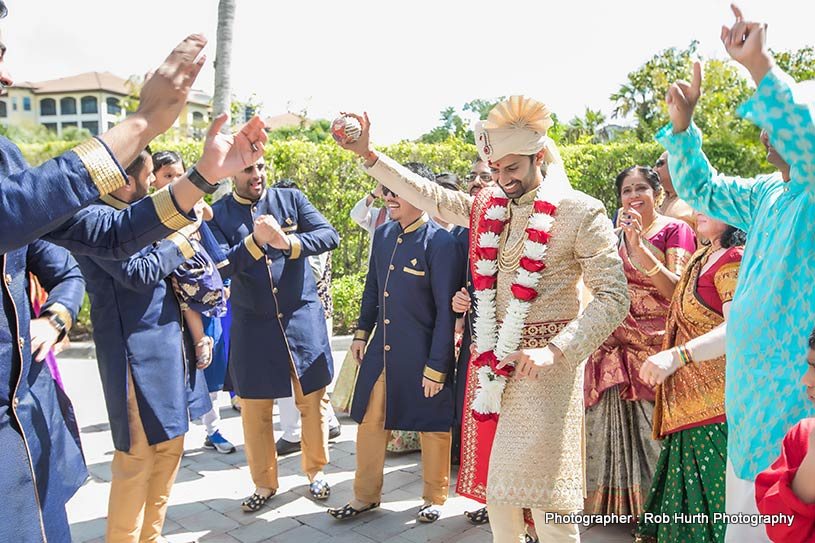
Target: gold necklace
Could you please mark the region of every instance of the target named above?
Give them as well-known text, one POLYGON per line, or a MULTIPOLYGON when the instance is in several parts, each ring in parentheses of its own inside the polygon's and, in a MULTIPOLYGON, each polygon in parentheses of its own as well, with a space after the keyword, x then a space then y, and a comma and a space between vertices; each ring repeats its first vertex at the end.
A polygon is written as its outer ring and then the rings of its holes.
POLYGON ((520 265, 520 260, 523 255, 525 248, 526 235, 525 234, 531 215, 527 219, 526 224, 517 240, 510 245, 507 245, 512 220, 510 207, 508 210, 509 217, 507 223, 502 231, 499 243, 500 248, 499 252, 498 267, 500 272, 511 273, 518 269, 520 265))

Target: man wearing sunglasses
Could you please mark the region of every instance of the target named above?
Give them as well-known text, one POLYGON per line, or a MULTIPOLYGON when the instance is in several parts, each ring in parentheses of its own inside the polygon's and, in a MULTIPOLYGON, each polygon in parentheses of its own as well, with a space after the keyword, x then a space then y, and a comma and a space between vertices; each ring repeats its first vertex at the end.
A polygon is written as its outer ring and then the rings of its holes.
POLYGON ((223 198, 213 205, 214 218, 209 224, 230 261, 221 271, 223 278, 231 277, 232 322, 229 361, 229 375, 235 391, 241 399, 246 454, 255 490, 241 505, 246 512, 257 512, 278 490, 277 457, 272 418, 274 399, 293 396, 302 420, 302 467, 310 483, 309 490, 313 499, 326 499, 331 492, 322 470, 328 460, 328 424, 326 387, 332 380, 333 364, 323 308, 318 295, 316 282, 307 257, 333 250, 340 244, 337 232, 300 191, 266 187, 267 171, 265 160, 261 158, 233 177, 234 187, 232 197, 223 198))

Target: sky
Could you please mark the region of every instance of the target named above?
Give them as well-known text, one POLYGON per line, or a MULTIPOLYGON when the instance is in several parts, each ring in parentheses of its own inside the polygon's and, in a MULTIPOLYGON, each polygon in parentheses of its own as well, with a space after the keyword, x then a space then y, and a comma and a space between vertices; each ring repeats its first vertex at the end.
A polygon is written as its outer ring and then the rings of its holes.
MULTIPOLYGON (((255 94, 267 116, 307 109, 310 118, 333 118, 341 111, 368 111, 372 122, 372 137, 380 144, 415 138, 439 124, 439 112, 448 106, 459 106, 472 99, 524 93, 545 102, 565 122, 588 107, 612 113, 609 96, 625 82, 626 75, 662 49, 673 46, 685 48, 694 38, 700 41, 699 52, 706 57, 726 57, 719 39, 720 26, 733 20, 727 0, 635 0, 599 1, 575 0, 552 2, 545 0, 411 0, 406 2, 362 0, 237 0, 232 63, 232 92, 241 101, 255 94)), ((8 69, 17 80, 41 81, 88 71, 109 71, 124 78, 154 69, 185 35, 200 31, 208 37, 207 62, 194 86, 212 94, 218 0, 76 0, 6 0, 10 15, 0 22, 8 69)), ((768 22, 770 47, 790 50, 815 43, 811 25, 815 17, 815 3, 808 0, 743 0, 739 3, 748 19, 768 22)))

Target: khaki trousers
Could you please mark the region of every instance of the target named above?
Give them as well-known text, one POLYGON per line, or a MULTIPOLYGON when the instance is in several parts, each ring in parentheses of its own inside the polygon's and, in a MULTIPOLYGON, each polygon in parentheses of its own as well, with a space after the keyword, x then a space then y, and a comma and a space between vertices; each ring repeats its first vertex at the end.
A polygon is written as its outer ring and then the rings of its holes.
MULTIPOLYGON (((279 486, 278 480, 277 457, 273 425, 273 399, 251 399, 241 398, 241 413, 245 442, 245 451, 252 479, 256 487, 277 490, 279 486)), ((302 469, 310 481, 314 480, 328 462, 328 423, 327 410, 329 402, 325 387, 305 395, 296 376, 292 374, 292 383, 296 407, 300 412, 302 423, 301 445, 302 449, 302 469)))
MULTIPOLYGON (((384 466, 387 442, 390 438, 390 430, 384 429, 386 398, 386 386, 383 372, 373 387, 363 420, 358 429, 356 451, 357 466, 354 483, 354 495, 357 500, 367 503, 380 503, 384 476, 384 466)), ((426 502, 441 506, 447 501, 451 465, 451 432, 420 432, 421 446, 421 457, 424 483, 423 498, 426 502)))
MULTIPOLYGON (((505 505, 493 505, 487 504, 491 530, 493 534, 493 543, 524 543, 526 530, 524 521, 523 508, 505 505)), ((550 543, 580 543, 579 527, 575 524, 568 524, 546 523, 545 511, 533 508, 531 511, 539 541, 550 543)))
POLYGON ((130 435, 130 448, 129 452, 115 451, 111 467, 112 477, 107 523, 106 538, 107 543, 142 543, 159 541, 165 519, 170 492, 178 472, 183 451, 184 440, 183 435, 152 446, 148 443, 140 417, 133 380, 128 370, 128 420, 130 435))

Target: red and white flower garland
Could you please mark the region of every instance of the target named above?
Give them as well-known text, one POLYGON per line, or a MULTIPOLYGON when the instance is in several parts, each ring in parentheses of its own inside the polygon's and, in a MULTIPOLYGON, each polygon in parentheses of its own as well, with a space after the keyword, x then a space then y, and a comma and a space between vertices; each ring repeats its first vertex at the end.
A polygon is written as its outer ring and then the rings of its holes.
POLYGON ((474 339, 476 347, 476 357, 473 362, 477 368, 478 386, 472 409, 474 418, 481 421, 498 418, 504 386, 515 367, 509 366, 498 369, 497 364, 507 356, 518 350, 524 325, 532 304, 538 295, 537 289, 545 264, 546 251, 557 207, 543 199, 543 184, 537 192, 532 215, 528 224, 524 249, 511 290, 513 295, 500 328, 497 323, 496 295, 498 266, 499 240, 509 220, 508 199, 501 197, 491 197, 486 206, 486 211, 479 221, 474 239, 476 246, 476 258, 472 271, 477 313, 474 325, 474 339))

